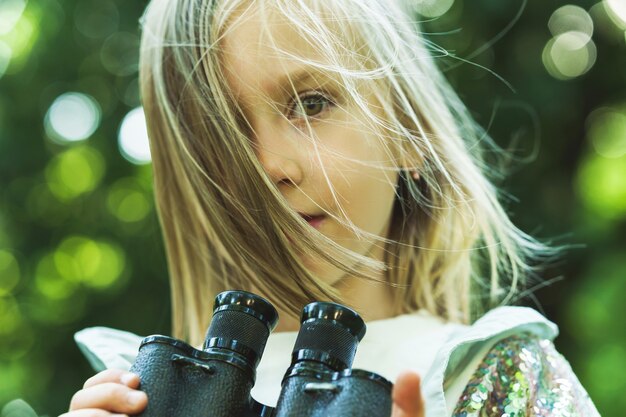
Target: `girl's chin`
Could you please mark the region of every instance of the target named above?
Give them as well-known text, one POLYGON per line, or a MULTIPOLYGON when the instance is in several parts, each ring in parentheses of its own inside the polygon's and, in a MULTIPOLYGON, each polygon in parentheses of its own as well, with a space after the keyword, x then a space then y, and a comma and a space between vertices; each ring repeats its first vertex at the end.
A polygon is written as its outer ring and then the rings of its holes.
POLYGON ((300 258, 303 264, 310 274, 316 277, 320 281, 333 286, 342 280, 346 273, 340 269, 327 262, 323 262, 318 258, 314 258, 311 256, 305 256, 300 258))

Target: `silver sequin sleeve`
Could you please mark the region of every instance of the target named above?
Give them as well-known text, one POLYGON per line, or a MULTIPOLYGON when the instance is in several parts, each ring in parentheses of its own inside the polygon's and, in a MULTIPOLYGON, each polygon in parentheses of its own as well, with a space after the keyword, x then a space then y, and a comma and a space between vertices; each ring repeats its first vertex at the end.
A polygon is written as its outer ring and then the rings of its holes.
POLYGON ((511 336, 498 342, 487 354, 470 380, 458 402, 451 417, 599 417, 599 413, 567 362, 556 350, 551 341, 538 339, 530 334, 511 336))

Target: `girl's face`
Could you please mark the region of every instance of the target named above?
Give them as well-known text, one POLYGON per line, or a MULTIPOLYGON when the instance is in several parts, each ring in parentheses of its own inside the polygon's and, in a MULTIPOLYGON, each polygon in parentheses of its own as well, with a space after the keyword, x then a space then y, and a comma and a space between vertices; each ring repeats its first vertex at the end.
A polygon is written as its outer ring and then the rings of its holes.
MULTIPOLYGON (((269 42, 261 40, 263 26, 256 11, 251 7, 226 29, 222 47, 224 68, 228 83, 251 128, 251 139, 256 148, 259 160, 290 206, 323 234, 342 246, 359 254, 382 260, 383 244, 366 237, 359 237, 342 222, 352 222, 359 230, 382 237, 387 236, 397 179, 397 166, 377 132, 342 89, 338 75, 329 75, 285 55, 290 54, 320 63, 321 58, 305 39, 278 14, 270 15, 268 24, 270 35, 278 48, 288 54, 277 54, 275 49, 269 42), (306 123, 307 119, 311 127, 309 132, 306 123)), ((304 263, 315 275, 334 285, 345 276, 344 272, 317 259, 305 256, 304 263)), ((376 101, 370 91, 361 91, 371 105, 376 101)))

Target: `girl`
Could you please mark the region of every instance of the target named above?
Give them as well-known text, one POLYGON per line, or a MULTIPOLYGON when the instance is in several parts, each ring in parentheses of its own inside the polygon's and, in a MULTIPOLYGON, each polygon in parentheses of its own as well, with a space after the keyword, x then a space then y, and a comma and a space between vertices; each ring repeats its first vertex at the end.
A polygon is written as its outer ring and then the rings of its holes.
MULTIPOLYGON (((141 91, 151 141, 157 202, 166 243, 171 277, 174 336, 199 346, 210 319, 213 295, 225 289, 242 288, 262 295, 278 307, 282 320, 268 342, 253 394, 258 401, 275 404, 298 326, 298 311, 311 300, 333 300, 360 311, 368 323, 368 333, 360 346, 354 366, 379 373, 395 382, 393 417, 486 416, 594 416, 598 413, 569 367, 550 342, 557 335, 555 326, 529 308, 499 307, 484 314, 490 307, 510 302, 532 271, 532 261, 554 253, 516 228, 507 217, 487 176, 494 171, 485 148, 495 149, 439 72, 431 55, 443 53, 424 39, 401 0, 153 0, 144 15, 140 65, 141 91)), ((141 337, 112 329, 94 328, 78 332, 76 340, 97 370, 110 368, 89 379, 72 400, 67 417, 115 415, 142 411, 149 400, 140 390, 137 376, 124 372, 134 360, 141 337)))

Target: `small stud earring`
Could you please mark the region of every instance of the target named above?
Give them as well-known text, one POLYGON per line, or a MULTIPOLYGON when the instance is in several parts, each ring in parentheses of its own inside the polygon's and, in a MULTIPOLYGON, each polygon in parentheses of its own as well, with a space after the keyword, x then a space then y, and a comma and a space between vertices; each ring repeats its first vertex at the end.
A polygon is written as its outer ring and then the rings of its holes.
POLYGON ((407 179, 410 177, 413 181, 419 181, 421 177, 419 172, 414 168, 406 168, 402 170, 403 177, 407 179))

